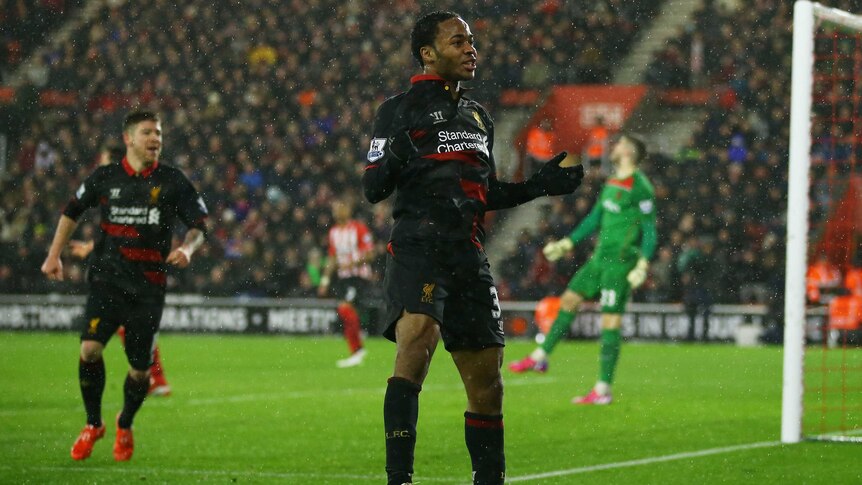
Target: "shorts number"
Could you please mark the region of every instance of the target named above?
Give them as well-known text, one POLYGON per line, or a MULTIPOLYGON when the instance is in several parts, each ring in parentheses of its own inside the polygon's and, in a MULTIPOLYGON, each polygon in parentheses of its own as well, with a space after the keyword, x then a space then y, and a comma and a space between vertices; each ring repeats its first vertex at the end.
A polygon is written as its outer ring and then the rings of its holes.
POLYGON ((600 303, 603 307, 612 307, 616 305, 617 299, 617 295, 615 290, 601 290, 601 294, 600 303))
POLYGON ((491 313, 493 318, 498 319, 500 318, 502 313, 497 291, 497 289, 493 286, 489 288, 492 300, 492 309, 491 313))

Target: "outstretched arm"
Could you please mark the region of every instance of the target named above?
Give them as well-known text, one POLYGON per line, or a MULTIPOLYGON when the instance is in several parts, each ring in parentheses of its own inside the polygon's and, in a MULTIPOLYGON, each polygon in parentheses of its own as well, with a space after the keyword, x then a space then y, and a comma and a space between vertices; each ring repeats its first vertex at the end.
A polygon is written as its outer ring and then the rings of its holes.
POLYGON ((596 202, 589 214, 582 220, 570 234, 569 238, 573 243, 577 243, 593 234, 599 227, 601 221, 602 207, 600 203, 596 202))
POLYGON ((580 184, 584 174, 583 166, 579 165, 572 167, 562 167, 561 164, 567 156, 567 152, 561 152, 542 166, 529 180, 519 183, 510 183, 500 182, 494 178, 489 179, 489 188, 487 198, 487 210, 493 210, 504 209, 517 206, 534 199, 543 196, 565 195, 574 192, 580 184))

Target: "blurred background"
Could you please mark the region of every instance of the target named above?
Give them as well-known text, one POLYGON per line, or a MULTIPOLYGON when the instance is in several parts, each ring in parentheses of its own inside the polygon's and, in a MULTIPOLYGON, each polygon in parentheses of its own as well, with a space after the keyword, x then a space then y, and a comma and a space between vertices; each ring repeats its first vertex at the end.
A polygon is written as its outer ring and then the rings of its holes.
MULTIPOLYGON (((84 266, 69 259, 65 283, 49 283, 39 272, 61 208, 108 147, 121 145, 121 118, 134 106, 161 112, 165 130, 163 160, 182 168, 198 187, 212 213, 213 231, 191 268, 170 276, 169 292, 214 297, 315 297, 326 255, 331 202, 340 197, 356 203, 356 216, 372 229, 379 254, 375 273, 379 279, 391 220, 388 203, 371 206, 360 197, 360 179, 375 109, 384 99, 407 88, 409 75, 418 71, 409 51, 409 31, 418 13, 433 8, 457 10, 469 22, 478 41, 479 70, 470 95, 488 107, 496 121, 496 155, 502 180, 518 180, 531 172, 533 162, 565 147, 590 167, 584 185, 572 196, 543 200, 492 218, 489 251, 502 300, 532 301, 558 293, 591 252, 589 244, 580 244, 572 256, 551 264, 540 254, 542 245, 569 232, 589 210, 607 174, 607 146, 619 130, 635 131, 647 140, 651 153, 643 168, 656 187, 660 245, 646 285, 634 294, 634 302, 684 304, 687 313, 707 313, 714 304, 755 304, 759 324, 779 322, 783 288, 792 2, 767 0, 521 1, 287 1, 149 2, 62 0, 11 0, 0 9, 0 290, 4 294, 84 294, 84 266)), ((834 173, 853 153, 826 143, 815 153, 816 174, 834 173)), ((813 222, 822 232, 839 191, 825 190, 815 179, 813 222)), ((75 237, 91 240, 96 229, 92 212, 75 237)), ((839 0, 834 6, 856 11, 859 1, 839 0)))

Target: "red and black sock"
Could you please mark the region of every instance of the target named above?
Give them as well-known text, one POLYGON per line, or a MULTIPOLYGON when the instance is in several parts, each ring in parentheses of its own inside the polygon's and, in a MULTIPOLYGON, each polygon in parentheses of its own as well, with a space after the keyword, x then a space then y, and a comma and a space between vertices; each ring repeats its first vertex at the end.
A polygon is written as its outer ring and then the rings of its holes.
POLYGON ((337 313, 343 325, 345 340, 346 338, 351 354, 356 352, 362 348, 361 326, 359 316, 355 308, 350 303, 341 303, 337 309, 337 313))
POLYGON ((422 387, 403 378, 393 377, 389 379, 384 401, 384 418, 386 445, 386 469, 389 485, 399 485, 412 482, 414 455, 416 440, 416 426, 418 418, 418 397, 422 387))
POLYGON ((161 364, 159 348, 156 346, 153 352, 153 362, 150 368, 150 376, 158 380, 164 378, 164 372, 161 364))
POLYGON ((87 424, 98 427, 102 425, 101 410, 102 398, 105 385, 106 375, 104 361, 100 357, 98 361, 92 362, 85 362, 83 359, 79 360, 79 383, 84 404, 87 416, 87 424))
POLYGON ((502 415, 487 415, 465 412, 465 439, 472 463, 474 485, 503 485, 505 478, 504 431, 502 415))
POLYGON ((123 409, 118 419, 118 427, 126 429, 131 428, 135 415, 140 408, 146 397, 149 387, 149 379, 136 380, 127 375, 124 385, 124 404, 123 409))

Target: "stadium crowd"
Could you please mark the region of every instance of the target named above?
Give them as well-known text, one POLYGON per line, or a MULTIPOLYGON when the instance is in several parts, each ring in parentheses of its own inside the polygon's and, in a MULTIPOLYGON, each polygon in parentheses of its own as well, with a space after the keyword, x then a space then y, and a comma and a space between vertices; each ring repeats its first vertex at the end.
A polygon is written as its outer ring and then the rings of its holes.
MULTIPOLYGON (((319 280, 332 201, 337 197, 360 201, 359 182, 373 112, 383 99, 405 88, 408 73, 416 71, 406 40, 393 37, 391 25, 408 25, 423 7, 412 1, 393 2, 314 0, 305 2, 251 1, 238 10, 233 2, 172 2, 157 0, 145 10, 130 2, 104 6, 95 19, 43 59, 49 69, 46 87, 64 93, 73 93, 77 101, 69 105, 30 110, 29 121, 13 141, 14 157, 2 184, 0 216, 0 285, 8 292, 80 291, 83 276, 82 265, 72 264, 65 287, 49 286, 39 274, 39 263, 50 240, 57 211, 91 170, 105 143, 117 144, 122 116, 133 105, 164 113, 165 141, 164 160, 183 168, 198 186, 212 214, 214 231, 189 271, 169 280, 175 290, 213 295, 288 296, 312 295, 319 280)), ((458 9, 470 20, 481 45, 483 76, 473 96, 492 106, 502 88, 519 87, 543 88, 552 83, 606 81, 612 64, 631 41, 639 25, 653 14, 659 1, 631 3, 613 0, 586 7, 574 2, 548 0, 537 2, 485 1, 465 6, 453 1, 435 2, 433 7, 458 9)), ((358 204, 359 216, 369 222, 381 246, 389 235, 388 207, 358 204)), ((83 223, 78 237, 88 239, 94 235, 93 223, 83 223)))
MULTIPOLYGON (((83 0, 13 0, 4 3, 0 9, 0 83, 4 83, 8 77, 33 50, 37 46, 44 43, 50 33, 82 5, 83 0)), ((48 68, 39 59, 28 74, 32 74, 32 81, 37 82, 46 77, 48 68)))
MULTIPOLYGON (((681 301, 693 306, 743 302, 777 303, 775 296, 783 293, 784 229, 783 211, 786 205, 789 81, 792 3, 769 0, 758 0, 749 7, 732 11, 707 0, 683 34, 657 55, 646 74, 646 81, 660 88, 708 86, 719 94, 710 105, 702 123, 684 149, 674 156, 653 155, 643 168, 656 187, 660 244, 646 286, 635 294, 635 300, 658 302, 681 301), (689 65, 691 50, 701 52, 703 65, 689 65)), ((570 259, 551 265, 541 255, 542 244, 569 233, 591 207, 604 176, 594 169, 577 195, 553 203, 546 219, 534 234, 522 234, 520 244, 500 270, 507 272, 508 291, 502 292, 521 298, 538 298, 558 292, 591 252, 590 246, 581 244, 570 259)))
MULTIPOLYGON (((96 19, 47 56, 50 88, 78 94, 76 104, 35 110, 19 137, 0 197, 0 285, 8 292, 81 291, 83 272, 81 264, 72 264, 65 288, 49 287, 38 271, 58 210, 92 167, 103 144, 118 141, 120 120, 131 105, 157 109, 165 115, 165 160, 183 168, 199 187, 212 213, 214 232, 190 269, 169 279, 173 290, 217 296, 311 296, 320 278, 331 200, 345 198, 361 202, 358 182, 374 108, 386 97, 403 89, 407 73, 415 71, 406 40, 393 38, 388 26, 409 24, 421 7, 411 0, 385 4, 318 0, 303 2, 252 1, 238 16, 229 3, 157 1, 146 11, 127 4, 104 7, 96 19), (310 21, 290 22, 299 14, 310 21)), ((635 296, 644 301, 764 302, 775 291, 781 276, 787 123, 785 117, 789 75, 774 56, 790 56, 790 6, 778 1, 758 0, 752 7, 730 14, 708 1, 678 45, 698 36, 704 38, 704 83, 730 92, 713 105, 690 144, 675 157, 653 156, 644 168, 657 188, 660 246, 647 286, 635 296), (744 43, 738 33, 753 33, 758 42, 744 43)), ((564 82, 604 82, 639 28, 653 16, 660 2, 599 1, 593 6, 549 0, 529 3, 481 1, 467 7, 448 1, 434 6, 464 10, 479 40, 483 71, 473 96, 492 108, 502 90, 511 87, 541 87, 564 82)), ((517 249, 498 270, 504 298, 536 298, 557 292, 590 251, 579 246, 572 257, 551 265, 540 256, 542 244, 571 230, 589 209, 603 178, 593 169, 577 195, 554 201, 536 232, 522 235, 517 249)), ((369 223, 382 250, 389 231, 389 207, 358 203, 358 216, 369 223)), ((668 74, 663 52, 652 66, 647 78, 655 85, 668 74)), ((94 226, 85 222, 79 231, 81 238, 93 237, 94 226)))

